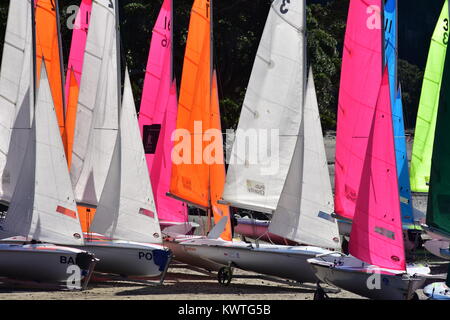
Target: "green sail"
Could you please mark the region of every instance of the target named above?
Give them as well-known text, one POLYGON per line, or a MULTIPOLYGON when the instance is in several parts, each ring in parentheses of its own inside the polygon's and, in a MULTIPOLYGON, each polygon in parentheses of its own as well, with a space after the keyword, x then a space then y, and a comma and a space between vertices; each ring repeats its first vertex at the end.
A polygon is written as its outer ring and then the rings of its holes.
POLYGON ((431 160, 436 123, 436 119, 439 103, 439 96, 449 34, 449 20, 448 1, 446 0, 435 29, 430 46, 424 77, 418 111, 414 139, 411 162, 411 169, 410 176, 411 190, 417 192, 428 192, 428 185, 430 177, 431 164, 431 160))
POLYGON ((450 55, 446 55, 444 71, 437 114, 436 127, 433 151, 432 153, 431 170, 426 221, 428 226, 437 229, 442 232, 450 234, 450 142, 450 131, 447 129, 450 122, 450 55))

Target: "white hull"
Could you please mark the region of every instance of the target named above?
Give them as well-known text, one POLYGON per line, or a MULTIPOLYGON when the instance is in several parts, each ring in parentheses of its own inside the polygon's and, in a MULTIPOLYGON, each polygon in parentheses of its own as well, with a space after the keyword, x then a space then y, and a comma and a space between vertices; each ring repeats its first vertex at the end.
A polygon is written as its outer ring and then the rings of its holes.
POLYGON ((90 240, 85 240, 85 245, 78 248, 94 253, 97 258, 101 260, 96 265, 95 271, 105 273, 115 274, 123 276, 132 276, 155 277, 162 275, 166 271, 171 259, 171 251, 161 245, 132 242, 130 241, 94 239, 90 240))
POLYGON ((286 279, 294 280, 302 283, 307 282, 314 283, 318 281, 306 260, 319 254, 330 253, 331 251, 315 247, 305 246, 289 246, 261 244, 257 247, 244 242, 232 242, 220 240, 204 239, 194 239, 185 241, 181 243, 188 251, 192 255, 226 266, 231 266, 245 270, 286 279))
POLYGON ((172 251, 174 260, 187 264, 192 266, 201 268, 211 272, 212 271, 219 271, 223 266, 220 264, 207 260, 201 258, 193 255, 188 252, 191 249, 179 243, 179 241, 171 239, 172 240, 165 240, 164 245, 168 247, 172 251))
POLYGON ((365 263, 351 256, 344 256, 338 257, 334 255, 310 259, 309 262, 316 275, 322 282, 351 292, 371 299, 390 300, 408 300, 414 298, 415 291, 421 287, 426 281, 425 275, 430 272, 429 268, 425 267, 414 269, 408 269, 408 273, 393 270, 383 269, 365 263), (416 269, 421 274, 415 274, 416 269))
POLYGON ((429 285, 424 288, 423 291, 426 296, 433 300, 450 300, 450 288, 443 282, 437 282, 429 285))
POLYGON ((63 284, 70 280, 69 277, 75 273, 68 268, 75 264, 80 268, 82 279, 86 276, 90 276, 95 264, 95 260, 94 255, 83 250, 49 244, 6 244, 2 243, 0 246, 0 276, 3 277, 47 283, 59 283, 63 284))

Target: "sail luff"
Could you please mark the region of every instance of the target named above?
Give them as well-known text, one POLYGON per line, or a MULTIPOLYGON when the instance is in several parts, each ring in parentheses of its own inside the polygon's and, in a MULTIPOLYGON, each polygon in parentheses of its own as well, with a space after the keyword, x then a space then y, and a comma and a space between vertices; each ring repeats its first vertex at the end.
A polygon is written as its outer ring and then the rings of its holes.
POLYGON ((401 217, 399 191, 397 178, 392 114, 389 90, 389 77, 386 66, 383 76, 375 109, 370 118, 370 130, 366 139, 367 145, 355 209, 349 246, 350 254, 367 263, 384 268, 406 271, 406 266, 401 217))
POLYGON ((378 93, 381 81, 381 72, 383 64, 383 49, 382 6, 382 0, 356 0, 350 2, 344 45, 337 118, 335 169, 335 211, 338 215, 349 219, 353 218, 363 166, 363 161, 367 146, 367 137, 369 136, 370 124, 377 101, 378 93))
POLYGON ((412 191, 421 192, 428 192, 428 186, 431 168, 431 161, 436 124, 436 117, 438 112, 440 91, 449 35, 449 10, 448 1, 446 0, 444 4, 438 21, 431 40, 424 76, 416 123, 411 160, 410 179, 412 191))

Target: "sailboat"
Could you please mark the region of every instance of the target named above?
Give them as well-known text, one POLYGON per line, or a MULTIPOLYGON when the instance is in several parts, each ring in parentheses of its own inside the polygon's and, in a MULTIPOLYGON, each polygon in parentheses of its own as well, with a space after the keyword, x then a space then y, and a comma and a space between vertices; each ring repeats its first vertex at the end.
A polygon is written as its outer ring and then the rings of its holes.
POLYGON ((126 69, 123 98, 121 92, 121 69, 119 61, 120 53, 118 23, 118 1, 101 0, 93 2, 84 56, 78 101, 71 170, 72 183, 74 187, 76 200, 79 205, 96 208, 96 212, 85 238, 84 247, 101 259, 95 271, 128 276, 161 276, 162 282, 170 260, 171 252, 162 245, 162 239, 149 176, 145 161, 145 157, 140 135, 128 71, 126 69))
POLYGON ((1 144, 2 152, 2 200, 9 204, 8 212, 0 219, 0 238, 4 239, 0 245, 0 276, 44 282, 68 283, 71 273, 71 266, 77 266, 85 282, 82 288, 86 287, 97 260, 94 255, 84 250, 75 249, 69 246, 82 244, 81 231, 66 163, 59 124, 55 110, 54 98, 50 88, 50 80, 47 73, 47 60, 40 60, 40 76, 36 80, 36 49, 35 14, 35 7, 31 1, 11 1, 10 3, 0 79, 2 118, 1 144), (64 245, 55 245, 50 243, 59 243, 64 245))
MULTIPOLYGON (((442 95, 441 86, 445 76, 444 70, 447 53, 447 47, 449 12, 448 1, 445 1, 438 21, 432 37, 429 54, 424 76, 421 98, 419 105, 414 141, 411 165, 411 180, 414 190, 420 192, 428 192, 431 184, 430 177, 432 173, 432 157, 434 150, 434 143, 439 141, 435 132, 437 124, 442 95)), ((432 239, 425 242, 424 246, 427 250, 435 255, 445 259, 449 258, 442 254, 442 249, 445 250, 450 246, 450 239, 439 231, 442 229, 437 224, 430 221, 430 217, 433 215, 432 211, 440 208, 436 205, 428 207, 426 221, 422 226, 424 230, 432 239)), ((433 196, 430 193, 428 196, 429 203, 433 196)), ((436 161, 440 161, 437 157, 436 161)))
MULTIPOLYGON (((448 91, 450 87, 450 56, 446 54, 442 78, 441 87, 439 91, 439 103, 437 107, 436 123, 434 139, 431 162, 431 170, 429 184, 429 190, 427 207, 426 224, 424 228, 428 234, 431 234, 433 239, 425 243, 425 247, 434 253, 450 261, 450 220, 448 216, 449 209, 448 192, 450 185, 450 169, 449 165, 450 151, 445 138, 447 133, 447 125, 450 114, 449 112, 450 102, 448 91)), ((450 299, 450 272, 447 272, 447 281, 443 282, 434 283, 424 288, 424 293, 433 299, 450 299)))
MULTIPOLYGON (((335 201, 337 212, 353 219, 349 245, 350 255, 343 255, 337 259, 335 255, 325 255, 308 260, 320 281, 374 299, 411 299, 415 297, 415 291, 422 286, 426 279, 423 275, 430 272, 430 268, 406 264, 404 245, 402 234, 402 224, 395 147, 388 66, 383 66, 382 56, 383 48, 382 41, 383 37, 381 23, 384 1, 350 1, 342 69, 338 117, 336 156, 337 173, 335 201), (373 77, 371 82, 361 83, 357 75, 361 71, 359 66, 371 60, 373 77), (367 91, 372 93, 374 88, 378 89, 377 96, 366 96, 367 91), (360 86, 367 86, 370 90, 362 91, 360 86), (373 17, 374 24, 368 24, 373 17), (382 77, 378 79, 378 69, 382 77), (368 19, 370 13, 374 15, 368 19)), ((322 298, 323 294, 319 285, 315 298, 322 298)))
MULTIPOLYGON (((311 71, 305 102, 303 97, 304 73, 304 35, 302 30, 305 6, 303 0, 285 6, 283 1, 277 1, 272 3, 266 25, 255 62, 240 122, 246 118, 257 114, 263 116, 263 111, 272 114, 268 117, 290 112, 292 137, 288 137, 289 143, 293 143, 294 152, 286 165, 290 176, 280 192, 282 198, 276 212, 271 227, 272 232, 283 235, 291 239, 317 244, 330 248, 338 248, 340 244, 336 221, 331 217, 329 207, 332 198, 324 147, 319 147, 323 143, 315 91, 311 71), (284 82, 283 92, 277 93, 278 103, 265 96, 256 101, 254 95, 267 92, 278 85, 284 82), (309 170, 319 175, 320 179, 315 182, 310 179, 314 176, 304 173, 309 170), (312 194, 307 188, 319 187, 320 193, 312 194), (302 184, 299 175, 303 175, 308 187, 302 184), (266 82, 267 88, 255 88, 266 82), (309 159, 302 162, 303 154, 309 159), (280 101, 278 97, 285 97, 285 101, 280 101), (258 104, 262 100, 267 104, 258 104), (305 197, 299 197, 302 191, 305 197), (280 110, 284 105, 287 110, 280 110)), ((318 254, 332 253, 332 251, 312 246, 288 246, 258 243, 254 244, 217 237, 221 223, 220 221, 205 239, 199 237, 186 240, 180 243, 187 248, 190 254, 223 265, 218 275, 220 283, 227 284, 232 280, 232 267, 301 282, 313 282, 317 281, 306 260, 318 254)), ((216 78, 212 79, 212 104, 218 112, 218 100, 216 78)), ((191 189, 187 179, 178 179, 181 185, 190 190, 197 190, 193 180, 191 189)), ((216 185, 218 191, 212 199, 221 199, 220 185, 216 185)), ((229 177, 233 184, 238 174, 233 174, 229 177)), ((247 197, 250 202, 260 200, 247 197)), ((255 165, 252 171, 256 172, 255 165)))

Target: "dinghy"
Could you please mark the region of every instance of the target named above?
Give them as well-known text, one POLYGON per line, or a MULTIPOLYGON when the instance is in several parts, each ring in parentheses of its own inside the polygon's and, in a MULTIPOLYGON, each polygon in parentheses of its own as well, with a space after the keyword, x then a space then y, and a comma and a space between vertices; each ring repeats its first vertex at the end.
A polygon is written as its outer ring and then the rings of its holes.
POLYGON ((445 59, 446 61, 449 15, 448 1, 445 0, 443 7, 432 37, 425 71, 418 111, 414 136, 414 142, 412 151, 410 181, 411 179, 411 190, 417 192, 428 192, 430 179, 432 153, 435 136, 436 122, 440 99, 440 95, 445 59))
MULTIPOLYGON (((392 112, 390 102, 388 70, 385 66, 382 81, 379 86, 379 93, 374 106, 366 105, 354 118, 360 120, 354 125, 357 146, 366 151, 360 165, 361 169, 358 189, 354 193, 354 213, 349 245, 350 256, 343 255, 337 258, 329 255, 309 259, 316 276, 323 282, 372 299, 408 299, 417 298, 415 291, 423 285, 430 270, 428 267, 406 265, 399 196, 398 179, 396 170, 395 147, 393 132, 392 112), (367 138, 359 133, 366 129, 368 125, 367 138)), ((359 34, 352 31, 359 27, 358 22, 365 22, 366 9, 369 4, 362 1, 355 1, 350 3, 349 13, 360 17, 350 21, 347 26, 346 44, 350 43, 349 35, 359 34)), ((381 33, 374 29, 363 38, 351 39, 354 44, 362 45, 367 41, 381 42, 381 33)), ((352 57, 344 56, 347 64, 354 63, 362 56, 356 54, 357 50, 352 50, 352 57)), ((324 298, 319 284, 315 298, 324 298)), ((373 1, 370 5, 383 5, 382 1, 373 1)), ((340 105, 348 111, 353 105, 340 105)), ((344 110, 340 110, 340 115, 344 115, 344 110)))
MULTIPOLYGON (((448 200, 448 191, 450 187, 450 167, 449 163, 450 155, 450 149, 445 138, 448 130, 446 126, 450 117, 450 97, 448 91, 450 87, 450 55, 445 55, 441 86, 438 92, 439 96, 439 100, 435 112, 435 130, 434 139, 432 147, 431 168, 429 180, 429 189, 427 207, 426 223, 423 227, 425 232, 433 239, 425 242, 425 248, 432 253, 447 260, 450 260, 450 220, 448 216, 450 208, 450 204, 448 200)), ((450 282, 450 273, 448 273, 446 282, 432 283, 424 289, 424 293, 432 299, 450 299, 450 294, 448 290, 448 285, 450 282)))
POLYGON ((162 245, 162 239, 143 148, 141 141, 130 80, 126 69, 123 99, 121 93, 120 58, 117 1, 101 0, 92 3, 92 10, 84 56, 77 110, 71 171, 72 182, 74 186, 77 203, 86 207, 95 207, 96 211, 83 247, 96 254, 102 260, 97 266, 96 271, 127 276, 161 276, 162 282, 170 260, 171 252, 162 245))
MULTIPOLYGON (((314 85, 311 71, 309 75, 307 94, 305 100, 304 61, 304 1, 298 1, 285 6, 282 1, 273 1, 251 77, 239 125, 253 127, 249 122, 255 119, 258 128, 288 128, 282 135, 283 144, 291 145, 295 152, 283 163, 287 168, 283 178, 273 175, 274 183, 288 178, 284 187, 279 193, 282 199, 274 216, 270 232, 297 241, 322 245, 326 248, 338 248, 340 244, 336 222, 330 215, 329 205, 332 199, 331 187, 326 162, 314 85), (273 87, 280 87, 282 92, 277 93, 277 98, 267 96, 273 87), (313 181, 307 171, 314 172, 316 181, 313 181), (314 195, 309 190, 316 189, 321 191, 314 195), (282 114, 284 119, 273 119, 282 114), (305 199, 298 197, 304 191, 305 199), (300 127, 301 117, 305 123, 300 127), (308 160, 302 162, 303 154, 308 160), (268 119, 272 119, 271 123, 267 123, 268 119)), ((196 238, 180 242, 193 255, 223 265, 218 275, 220 284, 229 284, 232 279, 232 268, 238 268, 301 282, 315 282, 316 279, 306 260, 318 254, 331 253, 331 251, 313 246, 288 246, 264 244, 222 239, 218 237, 228 217, 223 217, 206 238, 196 238)), ((245 172, 237 172, 238 164, 233 168, 227 191, 236 194, 232 189, 236 182, 235 177, 240 179, 248 174, 261 174, 256 165, 250 164, 251 170, 247 172, 249 162, 240 166, 245 172)), ((258 203, 262 204, 266 201, 265 194, 251 198, 251 193, 245 188, 245 194, 238 193, 241 199, 245 198, 248 202, 233 201, 233 206, 250 207, 250 203, 258 203)), ((218 99, 216 79, 213 77, 212 102, 218 115, 218 99)), ((233 156, 244 157, 234 145, 233 156)), ((218 192, 213 199, 219 199, 222 192, 218 192)), ((266 186, 272 188, 272 183, 266 186)))
POLYGON ((1 154, 2 185, 1 200, 9 204, 8 212, 0 220, 0 239, 20 236, 24 241, 20 243, 4 241, 0 244, 0 276, 13 278, 70 285, 72 274, 80 280, 85 279, 83 286, 77 281, 71 288, 86 288, 88 282, 96 262, 94 255, 84 250, 75 249, 69 246, 82 244, 81 230, 65 158, 55 106, 46 69, 48 61, 40 60, 40 77, 36 80, 36 53, 34 24, 35 16, 34 7, 30 1, 11 1, 10 5, 0 79, 0 105, 2 109, 1 154), (57 246, 50 243, 59 243, 65 246, 57 246), (72 272, 79 271, 78 276, 72 272))

